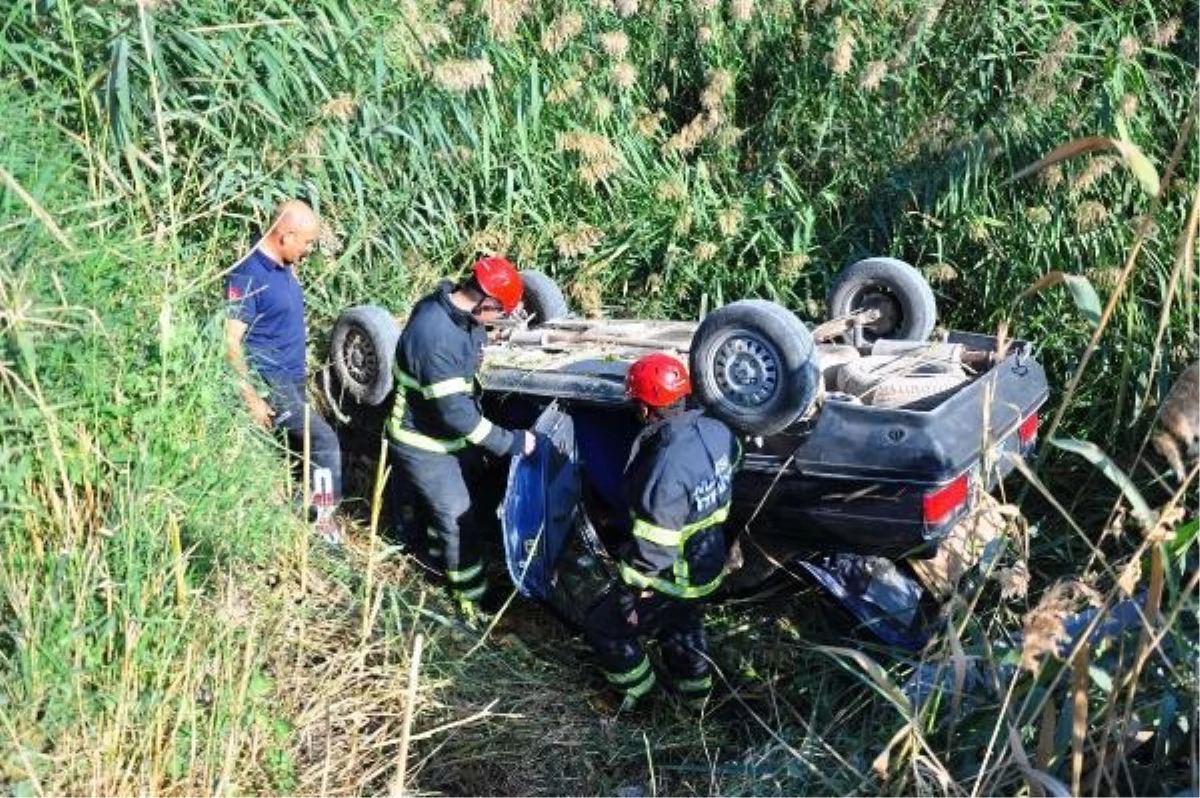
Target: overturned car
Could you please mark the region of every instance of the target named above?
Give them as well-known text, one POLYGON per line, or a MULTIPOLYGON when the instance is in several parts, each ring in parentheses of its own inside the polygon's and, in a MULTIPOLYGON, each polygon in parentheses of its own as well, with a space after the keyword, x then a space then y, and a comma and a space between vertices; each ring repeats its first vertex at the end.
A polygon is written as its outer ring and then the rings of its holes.
MULTIPOLYGON (((510 571, 519 590, 558 606, 569 617, 587 597, 569 583, 570 572, 603 570, 609 547, 628 530, 629 514, 620 489, 622 469, 639 426, 623 388, 628 365, 648 351, 670 351, 688 358, 696 401, 743 436, 745 459, 736 479, 727 534, 744 544, 742 562, 725 582, 724 595, 752 594, 788 563, 807 564, 806 572, 837 593, 830 555, 900 560, 932 557, 948 534, 1036 443, 1039 410, 1049 394, 1045 375, 1029 343, 952 330, 934 336, 937 315, 933 293, 917 269, 893 258, 869 258, 843 269, 829 294, 827 321, 809 326, 776 302, 749 298, 715 309, 698 322, 575 319, 557 285, 543 273, 524 271, 526 317, 492 331, 480 376, 486 415, 509 427, 536 427, 553 446, 511 464, 501 516, 507 538, 510 571)), ((401 327, 387 309, 359 305, 342 313, 331 336, 331 365, 324 378, 325 395, 345 424, 380 424, 391 396, 391 363, 401 327)))

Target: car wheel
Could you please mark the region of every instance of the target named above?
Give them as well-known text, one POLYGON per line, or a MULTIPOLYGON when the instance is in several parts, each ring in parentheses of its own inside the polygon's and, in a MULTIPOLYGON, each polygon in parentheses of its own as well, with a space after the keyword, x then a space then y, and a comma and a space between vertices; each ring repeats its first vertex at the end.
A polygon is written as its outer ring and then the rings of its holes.
POLYGON ((528 327, 535 328, 548 321, 566 317, 570 315, 569 307, 560 288, 552 278, 540 272, 532 270, 524 270, 520 272, 524 289, 523 294, 523 305, 532 318, 528 327))
POLYGON ((331 344, 331 358, 335 373, 341 385, 359 403, 372 406, 382 403, 393 389, 392 367, 401 330, 397 321, 385 308, 365 305, 346 309, 339 317, 334 327, 331 344))
POLYGON ((699 400, 713 415, 741 432, 756 435, 770 435, 784 430, 801 416, 815 399, 820 382, 820 371, 811 334, 802 322, 788 310, 773 302, 752 299, 734 302, 710 313, 700 324, 691 342, 690 363, 693 383, 699 400))
POLYGON ((836 277, 828 298, 828 312, 831 319, 850 315, 861 310, 876 310, 880 314, 878 319, 863 328, 864 337, 869 342, 882 338, 923 341, 932 333, 937 319, 936 301, 928 282, 914 267, 900 260, 884 257, 860 260, 845 269, 836 277))

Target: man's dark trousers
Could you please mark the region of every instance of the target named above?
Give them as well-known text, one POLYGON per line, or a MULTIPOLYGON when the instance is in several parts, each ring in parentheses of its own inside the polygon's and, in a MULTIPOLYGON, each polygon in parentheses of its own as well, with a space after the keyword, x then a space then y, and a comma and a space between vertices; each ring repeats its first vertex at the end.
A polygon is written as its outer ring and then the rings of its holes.
MULTIPOLYGON (((319 508, 328 500, 330 508, 338 506, 342 498, 342 476, 340 443, 336 433, 319 413, 310 408, 309 423, 310 478, 314 505, 319 508)), ((295 456, 302 457, 304 448, 306 389, 303 381, 267 378, 268 392, 267 402, 275 412, 272 421, 275 428, 285 430, 289 445, 295 456)))

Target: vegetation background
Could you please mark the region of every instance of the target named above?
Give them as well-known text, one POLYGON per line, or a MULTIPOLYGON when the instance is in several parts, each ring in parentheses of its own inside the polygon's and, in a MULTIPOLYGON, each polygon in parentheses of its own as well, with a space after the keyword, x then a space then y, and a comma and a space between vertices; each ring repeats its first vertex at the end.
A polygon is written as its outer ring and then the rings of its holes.
POLYGON ((1171 376, 1196 358, 1197 5, 1161 0, 689 0, 253 1, 8 0, 0 15, 0 597, 0 789, 13 795, 446 792, 461 794, 1196 794, 1198 785, 1196 570, 1195 469, 1181 487, 1141 453, 1171 376), (861 255, 889 254, 919 265, 935 287, 945 326, 1031 338, 1054 383, 1043 435, 1095 444, 1047 451, 1002 500, 1012 526, 991 571, 950 605, 952 623, 919 657, 840 635, 847 622, 810 593, 770 606, 722 607, 713 634, 724 686, 710 715, 689 719, 665 701, 643 716, 610 720, 593 707, 601 685, 580 665, 587 653, 534 606, 508 608, 524 631, 466 640, 418 573, 385 557, 367 519, 343 558, 314 549, 289 508, 286 466, 240 411, 221 362, 221 278, 281 197, 307 197, 327 220, 319 254, 304 266, 315 367, 340 308, 370 301, 401 311, 440 276, 461 271, 477 252, 503 252, 558 279, 580 311, 690 317, 735 297, 769 297, 818 320, 831 276, 861 255), (1134 595, 1147 623, 1103 643, 1084 635, 1062 649, 1064 619, 1091 604, 1100 617, 1134 595), (922 702, 900 688, 915 675, 935 674, 922 702), (1072 142, 1033 174, 1012 180, 1027 165, 1072 142))

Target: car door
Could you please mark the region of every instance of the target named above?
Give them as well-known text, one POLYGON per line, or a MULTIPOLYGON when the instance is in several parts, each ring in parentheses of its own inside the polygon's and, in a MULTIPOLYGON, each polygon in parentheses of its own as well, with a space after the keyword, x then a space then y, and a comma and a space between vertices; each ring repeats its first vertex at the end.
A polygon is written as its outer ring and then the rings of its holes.
POLYGON ((507 565, 513 584, 522 595, 543 600, 549 596, 554 579, 554 572, 569 538, 574 534, 580 502, 581 487, 573 419, 556 402, 552 402, 540 415, 533 427, 539 442, 533 453, 514 457, 511 462, 501 516, 507 565))

